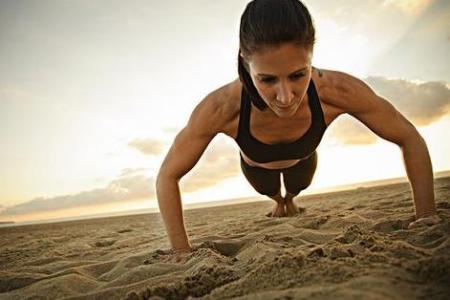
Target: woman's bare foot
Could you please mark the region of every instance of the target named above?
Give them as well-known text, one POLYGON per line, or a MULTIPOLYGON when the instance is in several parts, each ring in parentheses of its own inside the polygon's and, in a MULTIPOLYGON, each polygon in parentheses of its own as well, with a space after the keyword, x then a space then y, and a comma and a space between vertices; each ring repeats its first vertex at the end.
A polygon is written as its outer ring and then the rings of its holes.
POLYGON ((288 217, 292 217, 300 214, 305 212, 305 208, 301 207, 298 207, 293 200, 293 199, 286 201, 285 206, 286 204, 286 214, 288 217))
POLYGON ((266 215, 266 216, 271 217, 287 217, 284 203, 276 203, 273 208, 272 211, 267 214, 266 215))
POLYGON ((281 189, 277 194, 273 196, 268 196, 276 202, 276 203, 273 207, 272 211, 266 214, 266 216, 271 217, 284 217, 286 216, 285 203, 284 199, 281 195, 281 189))

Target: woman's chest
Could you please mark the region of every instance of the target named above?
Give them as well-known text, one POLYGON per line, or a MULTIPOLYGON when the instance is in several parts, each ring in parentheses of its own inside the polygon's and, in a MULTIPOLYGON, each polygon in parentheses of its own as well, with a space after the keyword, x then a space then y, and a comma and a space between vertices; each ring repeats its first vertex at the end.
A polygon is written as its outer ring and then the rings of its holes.
MULTIPOLYGON (((238 125, 242 121, 240 118, 242 114, 236 113, 234 118, 230 121, 222 132, 234 139, 237 139, 239 128, 243 129, 247 128, 251 136, 264 143, 268 144, 291 143, 301 138, 314 124, 313 113, 311 110, 309 105, 305 105, 299 108, 302 111, 295 118, 287 120, 267 118, 250 113, 250 117, 248 120, 248 126, 238 125)), ((342 110, 326 103, 320 102, 323 118, 326 126, 329 126, 342 112, 342 110)))

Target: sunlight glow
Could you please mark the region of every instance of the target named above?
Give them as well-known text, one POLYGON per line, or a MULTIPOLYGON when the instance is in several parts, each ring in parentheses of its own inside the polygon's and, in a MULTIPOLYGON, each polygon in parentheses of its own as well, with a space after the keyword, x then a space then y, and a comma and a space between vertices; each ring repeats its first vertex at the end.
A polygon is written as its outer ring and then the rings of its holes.
MULTIPOLYGON (((5 21, 0 34, 0 139, 2 145, 0 152, 0 220, 24 221, 140 209, 157 209, 157 202, 154 189, 156 175, 177 134, 187 123, 195 107, 211 92, 237 78, 237 58, 239 43, 239 18, 248 1, 226 0, 220 1, 182 2, 173 5, 163 2, 115 3, 105 6, 94 6, 88 15, 80 2, 43 1, 39 8, 28 3, 5 5, 0 15, 5 21), (121 202, 113 199, 111 203, 56 210, 54 199, 67 199, 69 208, 81 204, 90 193, 132 194, 135 187, 140 198, 121 202), (1 212, 23 204, 28 212, 21 215, 7 215, 1 212), (33 199, 51 199, 42 207, 35 208, 33 199), (132 175, 141 175, 141 182, 132 181, 132 175), (142 148, 131 143, 137 140, 146 145, 142 148), (110 183, 124 180, 109 191, 110 183), (90 30, 79 30, 83 25, 90 30), (147 180, 150 188, 144 189, 147 180)), ((448 31, 442 24, 448 24, 448 15, 439 11, 432 0, 343 1, 304 1, 312 13, 317 32, 313 63, 318 68, 342 71, 363 79, 372 76, 399 78, 418 83, 447 82, 450 77, 441 56, 446 54, 448 31), (432 56, 424 44, 437 49, 432 56), (409 62, 421 61, 417 66, 409 62)), ((303 194, 314 193, 329 188, 366 181, 406 176, 400 149, 394 144, 378 139, 376 143, 353 145, 347 145, 333 135, 329 128, 319 147, 318 167, 311 186, 303 194)), ((230 163, 220 164, 213 152, 210 162, 203 159, 197 166, 203 168, 190 193, 182 191, 183 205, 235 198, 269 199, 258 194, 245 179, 238 166, 234 169, 228 167, 238 163, 238 147, 228 137, 222 148, 218 147, 219 157, 230 163)), ((445 88, 440 84, 442 91, 438 109, 422 101, 435 118, 430 125, 418 128, 427 143, 435 172, 450 169, 448 131, 450 120, 445 88)))

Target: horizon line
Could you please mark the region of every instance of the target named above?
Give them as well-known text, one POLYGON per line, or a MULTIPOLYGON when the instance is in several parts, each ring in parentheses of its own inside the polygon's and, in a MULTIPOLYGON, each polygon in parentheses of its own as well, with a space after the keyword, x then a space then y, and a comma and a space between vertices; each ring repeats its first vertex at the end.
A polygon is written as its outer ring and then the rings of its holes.
MULTIPOLYGON (((12 227, 43 224, 74 221, 126 216, 145 214, 149 214, 160 213, 158 208, 145 208, 143 209, 138 209, 96 214, 67 217, 35 220, 18 222, 12 221, 0 221, 0 228, 12 227)), ((409 182, 406 176, 383 179, 346 184, 323 188, 313 189, 308 192, 306 190, 303 196, 308 196, 338 192, 356 189, 403 183, 409 182)), ((265 201, 259 197, 263 197, 263 195, 255 195, 257 196, 221 199, 183 205, 183 210, 187 210, 221 206, 254 202, 265 201), (241 201, 245 199, 247 201, 241 201)), ((434 172, 434 179, 446 177, 450 176, 450 169, 448 170, 434 172)))

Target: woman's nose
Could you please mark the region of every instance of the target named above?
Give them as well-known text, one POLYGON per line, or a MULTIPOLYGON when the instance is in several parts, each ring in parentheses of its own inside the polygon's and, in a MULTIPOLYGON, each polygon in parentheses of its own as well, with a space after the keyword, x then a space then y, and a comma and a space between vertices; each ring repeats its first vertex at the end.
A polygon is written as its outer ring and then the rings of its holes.
POLYGON ((278 90, 276 98, 277 102, 284 106, 289 106, 292 102, 294 98, 294 93, 292 89, 289 85, 285 84, 282 84, 278 90))

